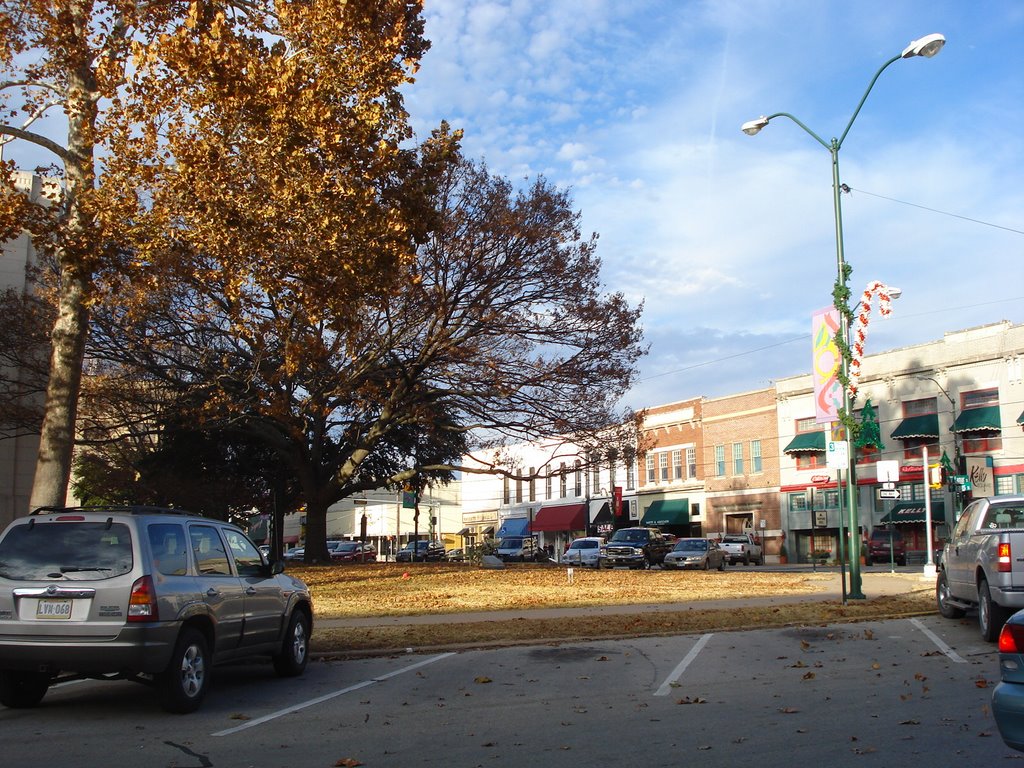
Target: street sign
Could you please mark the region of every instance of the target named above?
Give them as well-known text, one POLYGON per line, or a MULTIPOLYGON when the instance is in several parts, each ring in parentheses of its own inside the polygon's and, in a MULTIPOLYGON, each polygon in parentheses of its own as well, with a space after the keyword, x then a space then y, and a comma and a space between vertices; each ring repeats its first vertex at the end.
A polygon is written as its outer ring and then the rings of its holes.
POLYGON ((900 477, 900 473, 899 462, 896 460, 881 460, 876 462, 876 477, 879 482, 899 481, 900 477))
POLYGON ((896 484, 893 482, 882 482, 882 489, 887 490, 893 490, 896 488, 896 484))
POLYGON ((883 489, 878 492, 881 499, 897 499, 901 498, 901 492, 896 489, 883 489))
POLYGON ((827 467, 835 469, 847 469, 849 462, 849 445, 847 441, 836 440, 827 442, 826 463, 827 467))

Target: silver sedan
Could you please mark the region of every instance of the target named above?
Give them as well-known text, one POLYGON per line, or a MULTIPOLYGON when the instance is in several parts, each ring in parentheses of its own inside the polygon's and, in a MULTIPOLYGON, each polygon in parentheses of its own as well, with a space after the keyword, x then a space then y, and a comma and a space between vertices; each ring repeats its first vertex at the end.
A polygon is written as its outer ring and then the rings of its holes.
POLYGON ((716 541, 706 538, 680 538, 676 543, 674 547, 664 558, 663 569, 698 569, 707 570, 714 568, 724 571, 727 560, 727 556, 716 541))

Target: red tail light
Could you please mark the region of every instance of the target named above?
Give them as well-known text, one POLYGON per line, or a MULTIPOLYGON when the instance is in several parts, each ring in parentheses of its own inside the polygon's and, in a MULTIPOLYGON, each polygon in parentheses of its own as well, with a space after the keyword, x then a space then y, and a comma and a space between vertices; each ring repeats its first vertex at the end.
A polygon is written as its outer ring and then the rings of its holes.
POLYGON ((138 579, 133 585, 130 596, 127 621, 132 622, 146 622, 159 620, 156 597, 153 582, 149 575, 138 579))
POLYGON ((1011 572, 1012 568, 1011 551, 1011 547, 1009 542, 1005 542, 998 545, 997 572, 1011 572))
POLYGON ((998 650, 1002 653, 1019 653, 1024 652, 1024 625, 1011 623, 1006 623, 1002 629, 998 641, 998 650))

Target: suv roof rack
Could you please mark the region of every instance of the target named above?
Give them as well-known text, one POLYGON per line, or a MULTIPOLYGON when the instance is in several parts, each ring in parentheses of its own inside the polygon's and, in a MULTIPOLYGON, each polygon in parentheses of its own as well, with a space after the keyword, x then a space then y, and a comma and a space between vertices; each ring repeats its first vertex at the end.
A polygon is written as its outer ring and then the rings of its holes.
POLYGON ((30 514, 35 515, 68 512, 91 513, 114 513, 138 515, 149 514, 169 514, 187 516, 203 516, 186 510, 163 507, 142 505, 101 505, 97 506, 45 506, 34 509, 30 514))

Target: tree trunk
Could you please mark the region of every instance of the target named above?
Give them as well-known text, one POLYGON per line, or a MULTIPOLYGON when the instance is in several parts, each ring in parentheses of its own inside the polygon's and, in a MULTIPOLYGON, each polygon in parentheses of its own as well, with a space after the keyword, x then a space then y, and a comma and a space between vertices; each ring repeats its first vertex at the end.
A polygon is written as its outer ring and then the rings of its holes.
POLYGON ((87 302, 93 269, 100 259, 101 238, 93 218, 86 208, 86 200, 95 186, 94 159, 98 96, 88 40, 91 3, 75 3, 70 6, 73 34, 69 36, 65 112, 68 118, 67 150, 64 157, 65 187, 61 201, 65 232, 54 253, 59 267, 59 279, 57 315, 51 335, 50 367, 44 416, 29 511, 38 506, 60 506, 65 504, 75 441, 75 427, 85 345, 88 332, 87 302))
POLYGON ((51 336, 52 347, 44 417, 29 510, 42 506, 61 506, 65 504, 74 444, 74 433, 88 319, 84 298, 88 281, 76 274, 65 274, 61 284, 57 317, 51 336))

